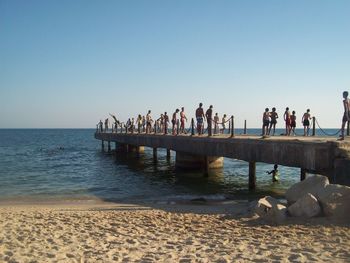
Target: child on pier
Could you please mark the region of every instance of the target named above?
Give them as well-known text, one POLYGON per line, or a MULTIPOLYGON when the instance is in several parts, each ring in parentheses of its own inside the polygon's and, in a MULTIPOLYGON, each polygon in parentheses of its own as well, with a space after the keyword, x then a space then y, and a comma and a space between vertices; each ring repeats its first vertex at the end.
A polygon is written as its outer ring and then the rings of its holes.
POLYGON ((272 174, 272 182, 277 182, 279 181, 279 177, 278 166, 276 163, 274 166, 274 169, 270 171, 266 171, 267 174, 272 174))

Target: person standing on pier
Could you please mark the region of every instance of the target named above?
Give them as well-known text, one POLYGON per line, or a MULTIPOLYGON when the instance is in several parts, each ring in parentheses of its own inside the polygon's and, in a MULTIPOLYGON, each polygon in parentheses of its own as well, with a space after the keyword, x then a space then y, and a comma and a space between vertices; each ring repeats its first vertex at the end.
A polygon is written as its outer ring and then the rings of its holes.
POLYGON ((212 136, 212 120, 213 122, 212 115, 212 110, 213 106, 211 104, 210 106, 207 110, 205 115, 207 120, 208 130, 208 136, 212 136))
POLYGON ((146 120, 145 116, 143 116, 142 119, 142 132, 145 132, 146 120))
POLYGON ((286 131, 285 135, 288 136, 290 135, 291 128, 290 126, 291 122, 290 115, 289 107, 287 107, 284 114, 285 125, 286 131))
POLYGON ((108 132, 109 120, 107 119, 109 118, 105 119, 105 124, 104 122, 105 126, 105 132, 108 132))
POLYGON ((201 135, 203 132, 203 127, 204 117, 205 119, 203 108, 202 109, 203 104, 201 103, 200 103, 198 108, 196 110, 195 114, 197 122, 197 129, 198 135, 201 135))
POLYGON ((215 113, 214 118, 214 134, 218 134, 219 132, 219 127, 218 129, 219 122, 219 118, 218 113, 215 113))
POLYGON ((142 123, 142 118, 141 114, 139 114, 136 121, 138 126, 138 133, 141 133, 142 123))
POLYGON ((179 111, 179 109, 176 109, 172 116, 172 121, 171 119, 172 125, 172 135, 176 135, 177 123, 178 120, 177 115, 179 111))
POLYGON ((164 134, 168 134, 168 130, 169 118, 166 111, 165 113, 164 111, 164 134))
POLYGON ((344 114, 342 119, 341 134, 340 140, 344 140, 345 136, 344 135, 345 126, 350 120, 350 102, 348 98, 348 91, 344 91, 343 94, 343 99, 344 114))
POLYGON ((302 122, 304 127, 304 136, 308 136, 309 135, 310 125, 310 121, 311 117, 310 113, 310 109, 307 109, 307 110, 304 114, 302 118, 302 122))
POLYGON ((262 132, 262 136, 267 135, 268 135, 268 129, 270 121, 270 115, 269 108, 266 108, 264 114, 263 112, 262 122, 263 120, 262 132))
POLYGON ((99 126, 99 130, 102 134, 103 130, 103 123, 101 119, 98 124, 99 126))
POLYGON ((271 128, 273 127, 273 134, 271 135, 275 135, 275 128, 277 123, 278 113, 277 114, 276 109, 274 106, 272 109, 272 112, 270 112, 270 116, 271 120, 269 129, 268 134, 269 136, 271 132, 271 128))
POLYGON ((296 117, 295 113, 297 112, 293 111, 292 110, 292 115, 290 116, 291 120, 291 131, 292 131, 294 136, 296 135, 295 131, 296 125, 296 117))
POLYGON ((151 110, 149 110, 146 116, 146 133, 151 133, 152 129, 152 123, 153 121, 151 115, 151 110))
POLYGON ((187 118, 184 111, 184 107, 181 108, 180 117, 180 133, 186 133, 185 128, 185 120, 187 123, 187 118))
POLYGON ((220 133, 224 134, 225 130, 226 119, 227 115, 225 113, 222 118, 222 123, 221 121, 222 127, 222 132, 220 133))
POLYGON ((158 132, 162 133, 163 132, 164 122, 164 116, 162 113, 159 118, 157 120, 158 126, 157 124, 158 128, 158 132))

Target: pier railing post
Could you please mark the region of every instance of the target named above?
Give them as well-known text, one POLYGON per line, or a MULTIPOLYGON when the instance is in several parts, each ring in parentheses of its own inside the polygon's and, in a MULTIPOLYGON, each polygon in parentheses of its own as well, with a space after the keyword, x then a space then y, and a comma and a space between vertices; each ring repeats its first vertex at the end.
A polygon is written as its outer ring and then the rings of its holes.
POLYGON ((314 117, 312 117, 313 122, 312 129, 312 136, 315 136, 315 132, 316 122, 316 118, 314 117))
POLYGON ((192 117, 191 124, 191 136, 193 136, 195 134, 194 129, 194 120, 192 117))
POLYGON ((346 135, 349 136, 350 136, 350 123, 348 120, 347 125, 347 130, 346 135))
POLYGON ((231 137, 234 137, 234 117, 232 114, 231 119, 231 137))
POLYGON ((245 119, 244 124, 244 133, 246 136, 247 132, 247 122, 245 119))
POLYGON ((306 170, 302 168, 301 169, 300 173, 301 171, 300 176, 300 181, 303 181, 306 177, 306 170))
POLYGON ((249 162, 249 188, 250 190, 254 190, 256 187, 256 163, 254 162, 249 162))

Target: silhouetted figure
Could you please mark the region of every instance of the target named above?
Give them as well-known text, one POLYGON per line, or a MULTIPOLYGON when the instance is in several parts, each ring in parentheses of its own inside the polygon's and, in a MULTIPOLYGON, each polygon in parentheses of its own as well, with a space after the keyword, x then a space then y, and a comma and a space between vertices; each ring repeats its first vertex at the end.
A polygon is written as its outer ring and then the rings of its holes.
POLYGON ((348 91, 344 91, 343 94, 343 102, 344 112, 342 120, 341 132, 341 136, 340 139, 343 140, 344 140, 345 136, 344 135, 345 126, 350 120, 350 102, 348 98, 348 91))
POLYGON ((302 118, 302 122, 304 127, 304 136, 308 136, 309 135, 310 125, 311 114, 310 113, 310 109, 307 109, 307 110, 304 114, 302 118))
POLYGON ((204 117, 205 119, 203 108, 202 109, 203 104, 201 103, 200 103, 198 108, 196 110, 195 114, 197 122, 197 129, 198 135, 201 135, 203 132, 203 127, 204 117))
POLYGON ((286 132, 285 135, 288 136, 290 135, 290 131, 291 129, 290 125, 291 123, 290 114, 289 107, 287 107, 284 113, 285 127, 286 130, 284 131, 286 132))
POLYGON ((267 135, 268 133, 268 129, 270 121, 270 115, 269 108, 266 108, 264 113, 263 114, 262 120, 263 124, 262 129, 262 136, 267 135))
POLYGON ((185 113, 184 111, 184 107, 181 108, 180 117, 180 133, 186 133, 185 126, 185 120, 187 123, 187 118, 185 113))
POLYGON ((277 114, 276 109, 274 106, 272 109, 272 112, 270 112, 270 119, 271 117, 270 125, 268 133, 269 136, 271 132, 271 128, 273 127, 273 134, 271 135, 275 135, 275 128, 277 123, 278 113, 277 114))

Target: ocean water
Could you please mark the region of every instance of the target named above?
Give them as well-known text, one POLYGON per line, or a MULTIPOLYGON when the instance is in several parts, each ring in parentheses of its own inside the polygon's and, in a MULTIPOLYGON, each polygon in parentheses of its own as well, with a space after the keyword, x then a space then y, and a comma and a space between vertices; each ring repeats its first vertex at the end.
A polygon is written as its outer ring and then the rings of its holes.
MULTIPOLYGON (((155 201, 184 200, 202 197, 215 200, 230 199, 251 199, 265 195, 281 196, 288 187, 300 180, 300 170, 296 168, 279 166, 280 176, 280 182, 272 183, 271 176, 266 174, 266 170, 271 170, 274 165, 257 163, 257 189, 253 191, 248 191, 248 163, 241 161, 225 158, 223 169, 212 170, 207 177, 199 172, 184 172, 175 170, 175 155, 173 151, 171 159, 167 160, 165 150, 158 149, 158 161, 155 165, 153 161, 152 149, 145 147, 145 152, 137 156, 133 153, 116 155, 101 152, 101 142, 93 138, 95 129, 0 129, 0 200, 86 200, 98 198, 107 201, 155 201)), ((261 131, 250 129, 248 134, 257 134, 261 131)), ((326 133, 334 133, 338 130, 328 129, 326 133)), ((277 130, 276 134, 283 133, 283 130, 277 130)), ((237 129, 236 134, 243 132, 237 129)))

